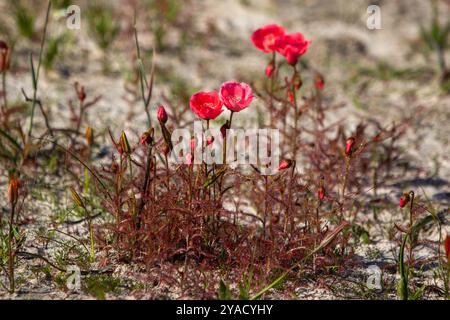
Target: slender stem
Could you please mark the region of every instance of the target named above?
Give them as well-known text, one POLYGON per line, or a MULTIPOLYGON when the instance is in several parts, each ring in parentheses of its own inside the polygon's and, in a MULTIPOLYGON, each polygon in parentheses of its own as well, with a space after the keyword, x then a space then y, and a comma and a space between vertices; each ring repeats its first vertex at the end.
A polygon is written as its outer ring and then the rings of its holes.
POLYGON ((14 257, 13 244, 14 234, 13 230, 14 224, 15 207, 15 203, 14 202, 11 206, 11 214, 9 224, 8 246, 8 251, 9 257, 8 261, 9 267, 9 276, 10 294, 14 293, 15 289, 15 285, 14 266, 14 257))
POLYGON ((33 97, 31 113, 29 130, 28 131, 28 139, 31 137, 32 133, 34 118, 35 109, 36 105, 38 84, 39 77, 42 58, 43 51, 46 37, 50 11, 51 7, 51 1, 49 0, 47 10, 44 28, 44 33, 41 42, 39 56, 38 65, 36 75, 34 79, 33 80, 33 97))
POLYGON ((415 193, 411 190, 409 193, 410 197, 409 220, 410 218, 409 239, 410 243, 409 248, 409 264, 411 267, 414 261, 413 256, 413 233, 412 235, 413 227, 413 222, 414 224, 413 217, 413 210, 415 193))
POLYGON ((346 165, 344 179, 342 189, 342 196, 341 211, 340 220, 342 220, 343 216, 343 208, 345 200, 345 193, 348 181, 348 179, 350 168, 351 160, 351 156, 346 156, 346 165))
MULTIPOLYGON (((144 182, 142 189, 142 198, 139 207, 137 220, 137 224, 136 226, 138 230, 140 228, 141 220, 141 211, 143 210, 145 203, 145 198, 147 195, 148 187, 150 179, 151 174, 150 173, 151 169, 152 151, 152 146, 150 145, 149 147, 145 171, 144 182)), ((167 168, 167 155, 166 157, 166 170, 167 168)))
POLYGON ((272 72, 270 79, 270 103, 269 107, 270 123, 271 128, 273 125, 273 105, 274 87, 275 83, 276 63, 276 55, 274 51, 272 54, 272 62, 274 69, 275 67, 275 72, 272 72))
POLYGON ((2 74, 2 82, 3 100, 3 106, 6 111, 7 108, 7 100, 6 83, 6 69, 2 74))
POLYGON ((93 227, 92 218, 87 209, 85 209, 88 217, 89 231, 90 235, 90 239, 91 257, 91 262, 94 262, 95 258, 95 247, 93 231, 93 227))
POLYGON ((297 158, 297 143, 296 143, 299 136, 298 131, 298 125, 299 115, 297 103, 297 95, 294 80, 296 77, 298 72, 297 71, 296 67, 294 65, 294 72, 291 85, 294 98, 294 110, 295 114, 294 121, 294 135, 293 139, 294 143, 292 144, 293 146, 293 159, 296 160, 297 158))

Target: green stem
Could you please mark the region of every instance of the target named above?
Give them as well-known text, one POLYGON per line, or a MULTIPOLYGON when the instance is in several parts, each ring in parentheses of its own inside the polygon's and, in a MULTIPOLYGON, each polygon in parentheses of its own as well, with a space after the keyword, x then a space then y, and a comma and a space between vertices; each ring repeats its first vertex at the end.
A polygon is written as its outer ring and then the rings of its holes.
POLYGON ((14 225, 15 205, 14 202, 11 206, 11 214, 9 224, 8 246, 8 251, 9 259, 8 257, 9 272, 9 276, 10 294, 14 293, 15 289, 15 285, 14 264, 14 254, 13 247, 14 231, 13 229, 14 225))
MULTIPOLYGON (((41 64, 43 51, 46 37, 50 11, 51 7, 51 1, 49 0, 47 10, 44 28, 44 33, 41 42, 39 56, 37 71, 35 77, 33 75, 33 96, 31 113, 29 130, 28 131, 28 140, 29 140, 32 134, 34 118, 35 109, 37 101, 37 95, 38 83, 40 71, 41 64)), ((32 60, 32 57, 29 58, 32 60)))

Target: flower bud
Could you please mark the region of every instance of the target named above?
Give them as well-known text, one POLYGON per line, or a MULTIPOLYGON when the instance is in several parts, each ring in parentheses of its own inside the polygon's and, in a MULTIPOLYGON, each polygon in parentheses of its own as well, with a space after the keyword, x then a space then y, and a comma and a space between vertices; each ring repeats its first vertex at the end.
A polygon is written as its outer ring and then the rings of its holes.
POLYGON ((80 102, 84 102, 86 95, 85 91, 84 86, 80 86, 78 82, 75 82, 75 90, 77 94, 78 98, 80 102))
POLYGON ((322 91, 324 88, 325 82, 323 77, 320 73, 316 73, 314 83, 317 90, 322 91))
POLYGON ((122 131, 120 139, 119 144, 121 150, 119 150, 120 153, 124 153, 129 154, 131 153, 131 149, 126 135, 124 131, 122 131), (120 152, 121 151, 123 152, 120 152))
POLYGON ((265 74, 267 77, 271 77, 275 68, 273 61, 272 61, 266 66, 265 73, 265 74))
POLYGON ((279 165, 278 170, 281 171, 289 168, 292 167, 292 166, 294 162, 292 160, 288 159, 285 159, 281 161, 279 165))
POLYGON ((143 145, 151 145, 153 141, 153 128, 143 133, 140 138, 140 144, 143 145))
POLYGON ((353 147, 355 142, 355 138, 351 137, 347 139, 346 142, 345 152, 347 156, 350 156, 353 152, 353 147))
POLYGON ((80 207, 84 207, 84 205, 83 201, 81 197, 73 187, 70 187, 70 191, 71 193, 72 199, 76 205, 80 207))
POLYGON ((206 144, 207 142, 207 146, 211 145, 214 141, 214 137, 212 136, 208 136, 207 139, 206 144))
POLYGON ((1 73, 9 69, 10 55, 10 50, 8 46, 5 42, 0 40, 0 73, 1 73))
POLYGON ((318 190, 318 197, 320 201, 323 201, 325 197, 326 193, 325 192, 325 188, 322 186, 320 186, 318 190))
POLYGON ((293 91, 289 89, 287 92, 287 96, 290 103, 293 104, 294 104, 295 100, 295 97, 293 91))
POLYGON ((19 188, 19 184, 18 180, 14 177, 11 177, 9 182, 8 191, 8 199, 11 205, 15 205, 17 203, 18 197, 19 188))
POLYGON ((400 208, 404 208, 409 202, 410 200, 410 195, 408 193, 404 193, 400 198, 399 203, 400 208))
POLYGON ((168 121, 168 116, 164 107, 165 106, 160 105, 158 110, 157 113, 157 117, 158 121, 164 124, 168 121))
POLYGON ((92 146, 93 142, 93 129, 91 127, 87 127, 86 130, 85 135, 86 141, 88 145, 88 146, 92 146))

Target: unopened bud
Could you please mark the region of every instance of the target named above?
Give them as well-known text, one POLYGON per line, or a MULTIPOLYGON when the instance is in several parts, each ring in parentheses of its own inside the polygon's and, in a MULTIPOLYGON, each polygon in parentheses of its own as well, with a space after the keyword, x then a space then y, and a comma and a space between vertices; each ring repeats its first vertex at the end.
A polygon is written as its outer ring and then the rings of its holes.
POLYGON ((70 187, 70 191, 71 193, 72 199, 76 205, 78 205, 80 207, 84 207, 84 205, 83 201, 81 197, 73 187, 70 187))
POLYGON ((15 205, 17 203, 19 190, 19 184, 18 180, 14 177, 11 177, 9 182, 8 191, 8 199, 11 205, 15 205))
POLYGON ((322 186, 320 186, 318 190, 318 197, 320 201, 323 201, 325 197, 326 193, 325 192, 325 188, 322 186))
POLYGON ((314 84, 317 90, 322 91, 324 89, 325 83, 323 76, 319 73, 316 73, 315 77, 314 84))
MULTIPOLYGON (((120 148, 122 152, 121 153, 131 154, 131 149, 126 135, 124 131, 122 131, 119 143, 120 148)), ((120 149, 119 152, 120 153, 120 149)))
POLYGON ((410 200, 410 195, 408 193, 404 193, 400 198, 399 203, 400 208, 402 208, 406 206, 409 202, 410 200))
POLYGON ((9 69, 10 51, 9 47, 8 46, 5 42, 0 40, 0 73, 1 73, 9 69))
POLYGON ((278 170, 281 171, 289 168, 292 167, 293 163, 294 163, 293 160, 287 159, 285 159, 281 161, 278 167, 278 170))
POLYGON ((88 145, 88 146, 92 146, 93 142, 93 129, 91 127, 87 127, 86 130, 85 135, 86 141, 88 145))
POLYGON ((140 144, 143 145, 151 145, 153 141, 153 132, 154 132, 153 128, 143 133, 140 138, 140 144))
POLYGON ((265 75, 268 77, 271 77, 273 73, 274 69, 275 71, 275 66, 272 60, 266 67, 265 71, 265 75))
POLYGON ((355 142, 355 138, 351 137, 347 139, 346 142, 345 152, 347 156, 350 156, 353 152, 353 147, 355 142))
POLYGON ((165 106, 160 105, 157 112, 157 117, 158 121, 164 124, 168 121, 168 116, 164 107, 165 106))

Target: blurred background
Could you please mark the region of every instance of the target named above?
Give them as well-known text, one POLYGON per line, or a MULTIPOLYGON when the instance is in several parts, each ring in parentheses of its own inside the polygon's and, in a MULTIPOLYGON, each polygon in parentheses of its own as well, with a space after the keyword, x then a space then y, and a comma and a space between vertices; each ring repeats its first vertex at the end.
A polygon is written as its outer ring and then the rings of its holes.
MULTIPOLYGON (((336 114, 336 118, 343 117, 350 121, 375 118, 387 126, 406 115, 416 119, 404 144, 416 146, 409 149, 413 160, 426 167, 425 176, 450 173, 448 138, 450 134, 449 81, 448 65, 450 60, 448 46, 450 27, 450 2, 442 0, 399 0, 395 1, 343 0, 226 0, 222 1, 190 0, 151 0, 79 1, 54 0, 44 54, 40 88, 40 95, 54 120, 67 121, 67 101, 74 98, 73 84, 77 81, 85 86, 88 97, 102 96, 89 118, 94 127, 128 128, 142 133, 146 119, 139 99, 134 28, 135 12, 142 55, 148 72, 154 57, 156 64, 154 93, 151 105, 154 111, 159 103, 170 103, 169 109, 178 108, 185 113, 190 95, 199 90, 217 89, 221 82, 229 80, 247 81, 257 90, 265 80, 264 69, 270 58, 252 46, 250 36, 255 29, 269 23, 276 23, 285 27, 288 32, 301 32, 313 43, 309 51, 302 59, 302 67, 320 72, 325 79, 324 101, 342 107, 336 114), (376 5, 380 8, 381 29, 370 30, 366 25, 370 15, 367 11, 369 5, 376 5), (67 26, 69 5, 80 7, 80 28, 71 29, 67 26)), ((37 55, 43 30, 47 0, 1 0, 0 5, 0 38, 8 42, 13 49, 11 72, 7 85, 10 100, 23 103, 21 88, 31 91, 29 52, 37 55)), ((254 107, 238 120, 242 124, 258 121, 265 113, 257 100, 254 107)), ((311 73, 304 72, 304 93, 312 89, 311 73)))

